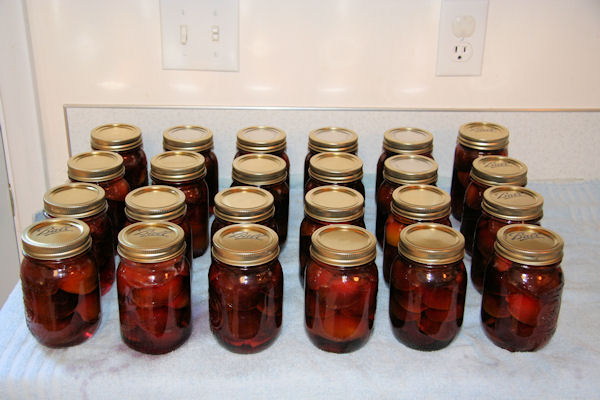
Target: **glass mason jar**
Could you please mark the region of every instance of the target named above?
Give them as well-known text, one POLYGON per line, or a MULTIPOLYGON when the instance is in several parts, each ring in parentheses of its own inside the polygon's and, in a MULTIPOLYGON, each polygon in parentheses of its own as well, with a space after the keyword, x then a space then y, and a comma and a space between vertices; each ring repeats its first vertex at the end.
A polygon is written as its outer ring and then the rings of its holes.
POLYGON ((277 234, 272 229, 258 224, 234 224, 221 229, 214 234, 212 252, 213 258, 208 275, 210 328, 215 337, 226 349, 238 353, 255 353, 264 349, 274 342, 281 328, 283 297, 283 275, 281 266, 278 260, 279 250, 277 234))
POLYGON ((469 176, 473 161, 480 156, 485 155, 499 155, 508 156, 509 131, 503 126, 491 123, 481 122, 473 122, 462 125, 459 130, 454 156, 454 162, 452 180, 451 186, 452 214, 457 220, 461 221, 463 203, 466 189, 469 182, 469 176))
POLYGON ((312 234, 321 227, 334 224, 346 224, 353 225, 365 228, 364 215, 364 199, 358 191, 347 187, 330 185, 318 187, 309 191, 305 196, 304 209, 304 218, 300 226, 299 243, 299 260, 300 264, 299 275, 301 285, 304 287, 305 268, 310 260, 310 250, 312 234))
POLYGON ((44 213, 47 218, 73 218, 81 220, 89 226, 92 243, 91 251, 99 271, 101 295, 106 294, 111 288, 115 278, 115 249, 113 245, 113 230, 110 219, 107 213, 108 206, 103 189, 97 185, 86 183, 71 183, 55 187, 46 192, 44 196, 44 213))
POLYGON ((325 127, 314 130, 309 133, 308 152, 304 162, 304 179, 303 183, 305 186, 309 177, 308 172, 310 160, 316 154, 324 152, 342 152, 357 155, 358 147, 358 135, 353 131, 345 128, 333 127, 325 127))
POLYGON ((375 191, 377 191, 383 181, 384 162, 390 157, 400 154, 411 155, 421 155, 433 159, 433 135, 429 132, 423 129, 407 127, 401 127, 388 130, 384 133, 383 150, 377 162, 376 179, 375 191))
POLYGON ((465 250, 468 254, 472 253, 475 231, 478 220, 481 214, 481 204, 484 191, 491 186, 509 185, 516 186, 525 186, 527 182, 527 168, 525 164, 513 158, 493 155, 480 157, 475 160, 470 175, 470 179, 466 189, 462 214, 462 220, 460 230, 465 238, 465 250))
POLYGON ((275 219, 277 227, 276 231, 279 237, 279 243, 284 244, 287 238, 289 213, 289 187, 286 180, 287 174, 285 161, 281 158, 277 156, 265 154, 248 154, 239 157, 234 160, 232 166, 232 178, 233 182, 231 187, 247 186, 248 185, 258 187, 270 192, 274 199, 275 215, 275 219))
POLYGON ((387 159, 384 164, 383 177, 383 181, 376 191, 376 236, 380 245, 383 246, 385 225, 387 219, 391 211, 392 194, 396 188, 405 185, 425 184, 426 185, 436 185, 438 174, 438 164, 433 159, 419 155, 396 155, 387 159))
POLYGON ((200 153, 205 158, 205 165, 207 172, 205 179, 208 187, 209 199, 209 211, 212 215, 214 207, 214 196, 218 193, 219 189, 218 181, 219 177, 218 170, 218 161, 216 155, 213 150, 214 147, 212 131, 204 127, 189 125, 171 127, 163 132, 163 149, 166 151, 191 151, 200 153))
POLYGON ((559 235, 547 229, 534 225, 519 224, 505 226, 498 231, 496 242, 494 246, 495 254, 485 273, 481 312, 482 325, 487 336, 496 345, 510 351, 534 351, 544 346, 552 337, 556 329, 564 280, 561 265, 563 254, 563 241, 559 235))
POLYGON ((365 194, 365 189, 362 182, 363 172, 363 163, 361 159, 353 154, 337 152, 325 152, 314 155, 310 160, 308 173, 309 177, 304 187, 304 196, 310 190, 320 186, 333 185, 345 186, 357 190, 364 198, 365 194))
POLYGON ((466 270, 463 263, 464 249, 464 239, 459 232, 448 226, 432 223, 420 223, 409 226, 401 232, 398 248, 399 255, 391 269, 389 314, 394 335, 402 343, 414 349, 426 351, 437 350, 448 346, 458 333, 462 324, 467 284, 466 270))
POLYGON ((515 186, 495 186, 486 189, 483 195, 481 215, 478 220, 474 238, 470 275, 475 288, 481 293, 483 289, 484 273, 492 258, 497 232, 501 227, 512 224, 530 224, 539 225, 543 215, 543 196, 529 189, 515 186))
POLYGON ((125 169, 125 179, 129 184, 130 188, 133 189, 148 185, 147 157, 143 149, 141 129, 135 125, 113 123, 96 127, 91 132, 91 149, 115 152, 122 156, 125 169))
POLYGON ((108 213, 111 223, 113 231, 113 242, 115 249, 118 241, 118 233, 125 225, 126 219, 124 211, 125 205, 125 198, 131 189, 128 183, 124 178, 125 170, 123 163, 123 159, 118 153, 103 151, 94 151, 76 155, 70 158, 67 163, 68 167, 68 175, 71 181, 93 183, 101 187, 105 191, 105 195, 108 205, 108 213))
POLYGON ((308 335, 313 344, 322 350, 337 353, 346 353, 356 350, 366 343, 372 331, 376 307, 378 284, 378 272, 374 261, 376 256, 376 240, 373 234, 362 227, 341 224, 325 226, 317 230, 312 236, 311 257, 306 269, 305 286, 305 326, 308 335))
POLYGON ((450 196, 443 190, 434 186, 428 185, 407 185, 396 188, 392 195, 391 212, 385 224, 385 237, 383 249, 384 253, 383 260, 383 276, 386 283, 389 283, 391 267, 394 261, 398 256, 398 244, 400 240, 400 235, 403 229, 410 225, 421 222, 436 223, 451 227, 451 223, 449 218, 450 212, 450 196))
POLYGON ((29 330, 40 343, 49 347, 64 347, 79 344, 92 336, 99 326, 101 314, 100 307, 100 295, 98 270, 90 250, 92 241, 89 228, 85 223, 79 220, 64 218, 54 218, 35 223, 26 228, 22 236, 23 258, 20 271, 26 320, 29 330))
POLYGON ((193 257, 199 257, 207 250, 209 242, 209 234, 208 187, 205 180, 206 170, 204 157, 199 153, 184 151, 171 151, 155 155, 151 160, 151 169, 150 173, 153 185, 165 185, 174 187, 185 193, 187 209, 186 213, 191 229, 193 257))
POLYGON ((125 344, 136 351, 149 354, 163 354, 171 351, 182 345, 190 335, 192 329, 191 304, 190 267, 184 254, 186 247, 183 230, 173 223, 162 221, 160 222, 140 222, 128 226, 120 232, 118 251, 121 259, 117 272, 117 284, 121 337, 125 344))

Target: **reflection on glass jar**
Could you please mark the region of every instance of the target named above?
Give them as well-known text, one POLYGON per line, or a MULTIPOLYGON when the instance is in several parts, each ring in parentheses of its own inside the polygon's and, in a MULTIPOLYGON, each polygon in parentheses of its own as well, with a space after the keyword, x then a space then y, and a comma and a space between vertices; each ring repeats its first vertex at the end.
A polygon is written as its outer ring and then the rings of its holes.
POLYGON ((357 155, 358 147, 358 135, 353 131, 345 128, 333 127, 324 127, 309 132, 308 152, 304 162, 304 179, 303 183, 305 186, 309 177, 308 172, 310 160, 315 154, 326 152, 343 152, 357 155))
POLYGON ((325 152, 315 155, 310 159, 308 172, 309 178, 304 187, 304 196, 309 191, 317 187, 329 185, 336 185, 349 187, 359 192, 364 198, 365 194, 365 189, 362 182, 363 172, 363 164, 360 158, 352 154, 347 153, 325 152))

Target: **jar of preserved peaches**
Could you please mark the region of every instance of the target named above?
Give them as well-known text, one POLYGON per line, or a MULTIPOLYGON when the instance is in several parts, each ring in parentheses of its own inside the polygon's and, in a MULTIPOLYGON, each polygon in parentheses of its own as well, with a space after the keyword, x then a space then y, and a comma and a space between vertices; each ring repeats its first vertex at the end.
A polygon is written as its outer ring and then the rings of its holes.
POLYGON ((481 207, 482 211, 477 223, 474 239, 470 276, 474 286, 481 293, 483 289, 484 273, 492 258, 497 232, 501 227, 512 224, 530 224, 539 225, 543 215, 543 196, 529 189, 515 186, 494 186, 485 190, 481 207))
POLYGON ((289 187, 290 181, 290 165, 289 158, 286 152, 286 135, 284 131, 275 127, 263 126, 246 127, 237 133, 237 141, 236 146, 238 150, 234 158, 244 155, 253 153, 262 154, 269 154, 277 156, 284 160, 286 165, 286 182, 289 187))
POLYGON ((91 251, 99 271, 101 294, 106 294, 111 288, 115 278, 115 249, 113 245, 113 229, 107 213, 108 206, 103 189, 97 185, 86 183, 71 183, 55 187, 46 192, 44 196, 44 213, 47 218, 74 218, 84 221, 89 227, 92 240, 91 251))
POLYGON ((198 257, 205 253, 209 243, 209 235, 208 188, 205 179, 206 174, 205 159, 201 154, 187 151, 171 151, 155 155, 151 160, 151 169, 150 173, 153 185, 165 185, 174 187, 185 193, 187 209, 186 215, 190 225, 193 244, 193 256, 198 257))
POLYGON ((434 159, 432 155, 433 149, 433 135, 429 132, 423 129, 408 127, 401 127, 388 130, 384 134, 383 147, 383 151, 377 162, 376 179, 375 192, 383 181, 384 162, 390 157, 400 154, 420 155, 434 159))
POLYGON ((437 350, 448 346, 458 333, 462 324, 467 283, 466 271, 463 263, 464 249, 464 239, 459 232, 448 226, 434 223, 420 223, 409 226, 401 232, 398 248, 399 256, 393 264, 391 271, 389 313, 395 337, 405 345, 414 349, 426 351, 437 350))
POLYGON ((125 180, 129 183, 131 190, 148 184, 147 158, 143 148, 141 131, 139 127, 133 125, 114 123, 96 127, 91 132, 91 149, 115 152, 122 156, 125 169, 125 180))
POLYGON ((457 220, 461 221, 463 203, 466 189, 469 182, 469 176, 473 161, 478 157, 484 155, 499 155, 508 156, 509 131, 504 127, 498 124, 483 122, 472 122, 460 126, 455 150, 453 171, 451 187, 452 210, 452 214, 457 220))
POLYGON ((300 265, 299 276, 302 287, 304 287, 304 282, 305 270, 310 258, 310 250, 312 234, 321 227, 334 224, 348 224, 365 228, 364 215, 364 199, 358 191, 347 187, 330 185, 318 187, 311 190, 305 195, 304 210, 304 218, 300 226, 299 245, 299 259, 300 265))
POLYGON ((563 240, 559 235, 547 229, 535 225, 518 224, 505 226, 498 231, 493 260, 488 267, 485 275, 481 311, 482 325, 487 336, 496 345, 510 351, 535 351, 548 343, 556 330, 564 281, 562 270, 560 265, 563 257, 563 240))
POLYGON ((304 196, 310 190, 320 186, 333 185, 345 186, 357 190, 364 198, 365 194, 365 189, 362 182, 363 172, 363 163, 361 159, 353 154, 337 152, 324 152, 316 155, 311 158, 309 162, 309 169, 308 173, 309 177, 304 187, 304 196))
POLYGON ((222 228, 214 234, 212 252, 213 260, 209 270, 209 310, 211 330, 216 338, 226 349, 238 353, 254 353, 264 349, 274 342, 281 328, 283 296, 283 275, 281 266, 278 260, 279 250, 277 234, 270 228, 256 224, 236 224, 222 228))
POLYGON ((67 163, 68 167, 68 175, 71 181, 78 182, 94 183, 103 188, 108 205, 108 213, 113 230, 113 240, 115 248, 118 241, 117 236, 119 232, 125 225, 126 220, 124 211, 125 205, 125 198, 131 189, 128 183, 124 178, 125 170, 123 163, 123 159, 118 153, 103 151, 94 151, 79 154, 70 158, 67 163))
POLYGON ((383 276, 386 283, 389 283, 391 267, 398 254, 398 244, 400 240, 401 231, 410 225, 421 222, 436 223, 451 227, 451 223, 449 218, 450 212, 450 196, 443 190, 434 186, 428 185, 407 185, 396 188, 392 195, 392 199, 391 212, 387 219, 385 226, 385 239, 383 248, 384 252, 383 263, 383 276))
POLYGON ((308 152, 304 164, 304 186, 309 178, 308 172, 310 159, 316 154, 324 152, 341 152, 350 153, 356 155, 358 150, 358 135, 353 131, 345 128, 333 127, 325 127, 314 130, 309 133, 308 152))
POLYGON ((378 272, 374 261, 376 256, 376 240, 373 234, 363 228, 351 225, 342 224, 325 226, 317 230, 312 236, 311 257, 306 269, 305 288, 305 326, 310 340, 319 348, 326 351, 338 353, 346 353, 356 350, 366 343, 372 331, 375 313, 378 284, 378 272))
POLYGON ((465 238, 465 249, 468 254, 472 253, 475 231, 478 220, 481 214, 481 205, 484 191, 491 186, 509 185, 518 186, 525 186, 527 182, 527 168, 525 164, 513 158, 501 156, 483 156, 475 159, 470 175, 470 180, 465 193, 461 226, 460 230, 465 238))
POLYGON ((190 267, 184 254, 186 246, 183 231, 179 226, 162 220, 161 222, 140 222, 128 226, 120 232, 118 251, 121 259, 117 272, 117 285, 121 336, 125 344, 136 351, 149 354, 161 354, 169 352, 177 348, 185 342, 191 333, 191 300, 190 267))
POLYGON ((391 210, 392 196, 393 191, 400 186, 417 184, 436 185, 438 172, 438 165, 433 159, 419 155, 397 155, 389 158, 385 161, 383 173, 384 180, 376 191, 376 236, 380 245, 383 246, 385 224, 391 210))
POLYGON ((99 273, 90 250, 92 241, 89 228, 86 223, 78 220, 65 218, 53 218, 32 224, 22 233, 23 258, 20 272, 22 287, 26 321, 29 330, 40 343, 49 347, 64 347, 79 344, 92 336, 99 326, 101 314, 100 309, 99 273))
POLYGON ((249 154, 238 157, 234 160, 232 166, 232 187, 243 186, 249 185, 261 188, 271 193, 274 199, 276 230, 279 237, 279 243, 284 244, 287 238, 289 211, 289 187, 286 180, 287 174, 285 161, 281 158, 277 156, 265 154, 249 154))
POLYGON ((188 151, 197 152, 204 156, 207 173, 205 179, 208 187, 209 197, 209 212, 212 213, 214 206, 214 196, 218 193, 219 189, 218 181, 219 177, 218 170, 218 161, 216 155, 213 150, 214 147, 212 131, 204 127, 189 125, 170 127, 163 132, 163 149, 166 151, 188 151))

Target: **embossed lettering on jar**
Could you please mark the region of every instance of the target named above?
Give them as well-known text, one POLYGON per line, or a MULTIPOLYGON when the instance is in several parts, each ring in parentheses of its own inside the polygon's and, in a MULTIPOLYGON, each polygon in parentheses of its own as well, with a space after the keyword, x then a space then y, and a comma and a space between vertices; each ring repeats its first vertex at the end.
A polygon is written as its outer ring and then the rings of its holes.
POLYGON ((309 178, 308 172, 310 160, 315 154, 326 152, 341 152, 350 153, 356 155, 358 150, 358 135, 353 131, 345 128, 333 127, 324 127, 309 132, 308 152, 304 162, 304 186, 309 178))
POLYGON ((346 153, 324 152, 316 155, 311 158, 309 162, 309 169, 308 173, 309 177, 304 187, 304 196, 310 190, 320 186, 333 185, 345 186, 357 190, 364 198, 365 194, 365 189, 362 182, 363 172, 363 163, 360 158, 352 154, 346 153))
POLYGON ((237 152, 234 157, 234 159, 247 154, 269 154, 277 156, 284 160, 286 165, 286 182, 289 187, 290 181, 290 163, 289 158, 286 152, 286 135, 284 131, 278 128, 266 126, 256 126, 244 128, 237 133, 237 143, 236 141, 237 152))

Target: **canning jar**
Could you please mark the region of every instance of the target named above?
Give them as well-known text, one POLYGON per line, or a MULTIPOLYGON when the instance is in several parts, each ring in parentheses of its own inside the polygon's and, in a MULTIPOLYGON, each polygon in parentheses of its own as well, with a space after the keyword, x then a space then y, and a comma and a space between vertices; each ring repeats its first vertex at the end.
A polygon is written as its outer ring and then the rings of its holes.
POLYGON ((184 343, 191 334, 191 308, 190 267, 184 254, 186 247, 183 230, 173 223, 162 221, 160 222, 139 222, 128 226, 120 232, 118 251, 121 259, 117 272, 117 285, 121 336, 125 344, 136 351, 149 354, 162 354, 172 351, 184 343))
POLYGON ((345 128, 333 127, 325 127, 314 130, 309 133, 308 152, 304 162, 304 179, 303 183, 305 186, 309 177, 308 172, 310 159, 316 154, 324 152, 341 152, 350 153, 356 155, 358 150, 358 135, 353 131, 345 128))
POLYGON ((98 328, 100 321, 100 296, 98 271, 90 250, 92 241, 89 228, 83 221, 65 218, 54 218, 35 223, 26 228, 22 236, 23 258, 20 271, 26 320, 29 330, 40 343, 49 347, 64 347, 78 344, 90 338, 98 328))
POLYGON ((277 227, 276 231, 279 237, 279 243, 284 244, 287 238, 289 211, 289 187, 286 181, 287 174, 285 161, 281 158, 277 156, 265 154, 249 154, 238 157, 234 160, 232 166, 232 187, 249 185, 261 188, 271 193, 274 199, 275 215, 275 219, 277 227))
POLYGON ((226 349, 238 353, 254 353, 264 349, 274 342, 281 328, 283 297, 283 275, 281 266, 278 260, 279 250, 277 234, 272 229, 258 224, 234 224, 221 229, 214 234, 212 252, 213 258, 208 275, 210 328, 216 338, 226 349))
POLYGON ((304 187, 304 196, 310 190, 320 186, 333 185, 345 186, 357 190, 364 198, 365 194, 365 189, 362 182, 363 172, 363 163, 360 158, 350 153, 332 152, 323 152, 312 157, 309 162, 309 169, 308 173, 309 177, 304 187))
POLYGON ((452 215, 461 222, 464 197, 473 161, 478 157, 484 155, 499 155, 508 156, 509 131, 504 127, 498 124, 482 122, 473 122, 462 125, 459 130, 454 156, 454 162, 451 187, 452 211, 452 215))
POLYGON ((336 353, 346 353, 356 350, 366 343, 372 331, 375 313, 378 284, 378 272, 374 261, 376 256, 376 240, 373 234, 363 228, 351 225, 340 224, 325 226, 317 230, 312 236, 311 257, 306 269, 305 286, 305 325, 308 336, 314 345, 323 350, 336 353))
POLYGON ((563 240, 559 235, 547 229, 534 225, 519 224, 505 226, 498 231, 496 242, 494 246, 495 254, 485 273, 481 312, 482 325, 487 336, 496 345, 510 351, 534 351, 544 346, 551 338, 556 330, 564 281, 561 265, 563 254, 563 240))
POLYGON ((474 161, 466 191, 463 206, 462 219, 460 231, 465 238, 465 249, 468 254, 472 253, 474 237, 477 222, 481 214, 481 204, 484 191, 491 186, 509 185, 518 186, 525 186, 527 182, 527 168, 525 164, 513 158, 492 155, 494 156, 483 156, 478 158, 474 161))
POLYGON ((406 185, 395 189, 392 196, 391 212, 387 219, 385 226, 383 266, 383 276, 386 283, 389 283, 391 266, 398 255, 398 245, 400 238, 401 231, 408 226, 420 222, 437 223, 451 227, 451 223, 449 218, 450 212, 450 196, 443 190, 434 186, 428 185, 406 185))
POLYGON ((364 215, 364 199, 360 193, 353 189, 342 186, 337 186, 331 185, 318 187, 311 190, 306 194, 304 204, 304 218, 300 226, 299 243, 299 260, 300 264, 299 275, 301 285, 304 287, 304 282, 305 270, 310 258, 311 237, 314 232, 323 226, 335 224, 348 224, 365 228, 364 215))
POLYGON ((131 189, 148 185, 147 157, 143 149, 141 129, 135 125, 114 123, 96 127, 91 132, 91 149, 115 152, 122 156, 125 169, 125 174, 124 178, 129 184, 131 189))
POLYGON ((234 158, 244 155, 253 153, 258 154, 269 154, 277 156, 284 160, 286 165, 286 182, 289 187, 290 181, 290 165, 289 158, 286 152, 286 135, 284 131, 275 127, 263 126, 246 127, 237 133, 237 143, 236 141, 237 152, 234 158))
POLYGON ((543 196, 529 189, 515 186, 495 186, 486 189, 483 195, 481 215, 478 220, 474 238, 470 275, 475 288, 481 293, 483 289, 484 273, 492 258, 497 232, 501 227, 511 224, 530 224, 539 225, 543 215, 543 196))
POLYGON ((436 185, 438 173, 438 164, 433 159, 419 155, 396 155, 387 159, 384 164, 383 177, 383 181, 376 191, 376 236, 380 245, 383 246, 385 224, 391 210, 392 196, 393 191, 400 186, 417 184, 436 185))
POLYGON ((163 132, 163 149, 166 151, 191 151, 200 153, 205 158, 205 165, 207 173, 205 179, 208 187, 209 199, 209 212, 213 214, 214 202, 214 197, 219 191, 218 181, 219 177, 218 170, 218 161, 216 155, 213 150, 214 147, 212 131, 204 127, 189 125, 170 127, 163 132))
POLYGON ((111 288, 115 278, 115 249, 113 245, 113 229, 107 213, 108 204, 105 198, 105 192, 100 186, 88 183, 71 183, 55 187, 46 192, 44 196, 44 215, 49 218, 73 218, 81 220, 89 226, 92 243, 91 252, 99 271, 101 295, 106 294, 111 288))
POLYGON ((395 337, 405 345, 414 349, 426 351, 437 350, 448 346, 458 333, 462 324, 467 283, 466 271, 463 263, 464 249, 464 239, 459 232, 448 226, 434 223, 420 223, 409 226, 401 232, 398 248, 399 255, 391 268, 389 313, 395 337))
POLYGON ((206 170, 204 157, 199 153, 184 151, 170 151, 154 156, 151 160, 151 169, 150 173, 153 185, 165 185, 174 187, 185 193, 187 209, 186 215, 190 225, 193 245, 193 257, 202 256, 208 247, 209 241, 209 229, 208 222, 209 218, 208 205, 208 188, 205 180, 206 170))

